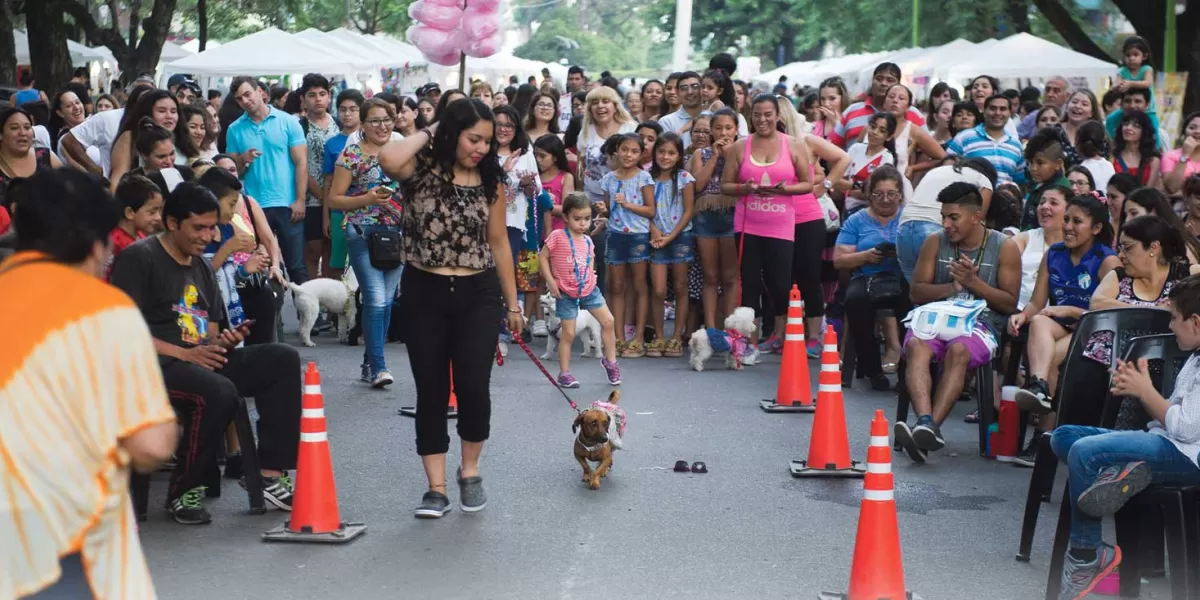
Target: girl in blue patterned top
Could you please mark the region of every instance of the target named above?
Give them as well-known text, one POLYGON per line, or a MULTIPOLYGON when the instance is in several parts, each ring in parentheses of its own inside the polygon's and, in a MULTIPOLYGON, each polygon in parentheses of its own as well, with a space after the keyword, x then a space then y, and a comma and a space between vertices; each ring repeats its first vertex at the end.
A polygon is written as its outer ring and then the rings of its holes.
POLYGON ((682 357, 682 335, 688 322, 689 304, 687 289, 688 266, 692 259, 693 244, 691 218, 694 212, 695 178, 684 169, 682 137, 668 131, 656 140, 653 150, 653 162, 649 173, 654 180, 655 216, 650 225, 650 244, 653 249, 652 254, 651 278, 653 288, 651 306, 653 322, 657 337, 646 349, 646 355, 653 357, 682 357), (668 268, 672 271, 676 303, 675 325, 673 336, 665 341, 664 318, 668 268))
MULTIPOLYGON (((635 133, 614 135, 606 144, 614 142, 617 168, 599 180, 604 196, 604 203, 611 208, 607 228, 605 261, 609 269, 612 297, 619 299, 623 297, 631 274, 636 297, 635 332, 644 332, 649 304, 649 292, 647 284, 647 262, 650 257, 650 222, 655 216, 654 183, 649 173, 640 168, 639 163, 644 147, 641 137, 635 133)), ((636 338, 627 342, 618 339, 617 348, 623 358, 639 358, 645 355, 644 345, 636 338)), ((616 323, 625 323, 625 307, 623 302, 617 301, 612 305, 616 323)))

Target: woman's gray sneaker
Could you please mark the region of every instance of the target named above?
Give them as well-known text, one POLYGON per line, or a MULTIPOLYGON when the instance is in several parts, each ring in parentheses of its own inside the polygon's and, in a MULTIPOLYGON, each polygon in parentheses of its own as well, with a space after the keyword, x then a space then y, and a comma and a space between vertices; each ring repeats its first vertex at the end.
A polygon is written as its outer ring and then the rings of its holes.
POLYGON ((416 508, 414 516, 418 518, 440 518, 447 512, 451 510, 450 502, 447 496, 439 492, 429 491, 423 495, 421 504, 416 508))
POLYGON ((464 512, 477 512, 483 510, 488 502, 482 484, 482 479, 479 475, 463 478, 459 468, 457 479, 460 491, 460 503, 461 507, 464 512))

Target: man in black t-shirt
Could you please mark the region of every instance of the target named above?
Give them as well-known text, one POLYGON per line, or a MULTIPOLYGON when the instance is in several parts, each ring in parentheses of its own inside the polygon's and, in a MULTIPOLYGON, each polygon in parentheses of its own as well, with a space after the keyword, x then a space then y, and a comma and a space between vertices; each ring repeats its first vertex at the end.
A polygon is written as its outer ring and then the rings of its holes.
POLYGON ((290 346, 272 343, 237 349, 249 329, 247 323, 230 330, 224 302, 212 268, 200 255, 216 233, 219 206, 214 194, 197 184, 186 181, 165 199, 163 218, 165 232, 130 245, 114 262, 110 282, 134 299, 150 329, 172 405, 184 430, 168 495, 168 509, 181 524, 205 524, 212 519, 201 503, 206 473, 215 466, 217 451, 240 397, 254 397, 258 415, 258 454, 266 500, 282 510, 291 510, 292 486, 287 471, 295 468, 299 439, 301 376, 299 354, 290 346))

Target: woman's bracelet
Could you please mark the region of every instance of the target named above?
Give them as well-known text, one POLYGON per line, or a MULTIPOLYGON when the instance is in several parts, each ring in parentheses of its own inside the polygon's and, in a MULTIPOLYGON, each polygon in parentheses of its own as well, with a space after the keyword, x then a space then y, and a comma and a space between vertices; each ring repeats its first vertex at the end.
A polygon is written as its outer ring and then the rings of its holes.
POLYGON ((512 309, 514 308, 510 308, 506 309, 508 313, 517 314, 523 314, 523 312, 520 308, 512 309))

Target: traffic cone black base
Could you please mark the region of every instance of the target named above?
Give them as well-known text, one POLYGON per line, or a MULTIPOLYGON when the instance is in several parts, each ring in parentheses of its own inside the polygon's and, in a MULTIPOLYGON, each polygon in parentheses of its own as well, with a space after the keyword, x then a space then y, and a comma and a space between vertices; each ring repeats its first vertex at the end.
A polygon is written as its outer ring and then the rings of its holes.
POLYGON ((815 402, 807 406, 797 403, 790 406, 777 404, 775 399, 764 399, 760 401, 760 406, 763 411, 769 413, 811 413, 815 412, 816 408, 815 402))
MULTIPOLYGON (((823 592, 819 592, 817 599, 820 600, 849 600, 849 595, 845 593, 823 592)), ((871 599, 874 600, 922 600, 921 597, 914 595, 911 591, 907 591, 904 598, 899 599, 885 598, 871 599)))
MULTIPOLYGON (((416 407, 401 407, 398 412, 399 415, 408 417, 415 418, 416 414, 416 407)), ((453 419, 458 417, 458 411, 452 407, 448 409, 447 417, 453 419)))
POLYGON ((850 468, 838 469, 831 464, 824 467, 810 466, 806 460, 793 460, 790 464, 791 475, 796 478, 811 477, 856 478, 863 478, 866 472, 866 464, 859 461, 851 461, 850 468))
POLYGON ((343 544, 347 543, 366 533, 368 527, 362 523, 341 523, 338 529, 330 532, 322 533, 315 533, 303 531, 299 532, 294 532, 288 529, 288 524, 286 522, 266 532, 262 536, 264 541, 285 542, 343 544))

